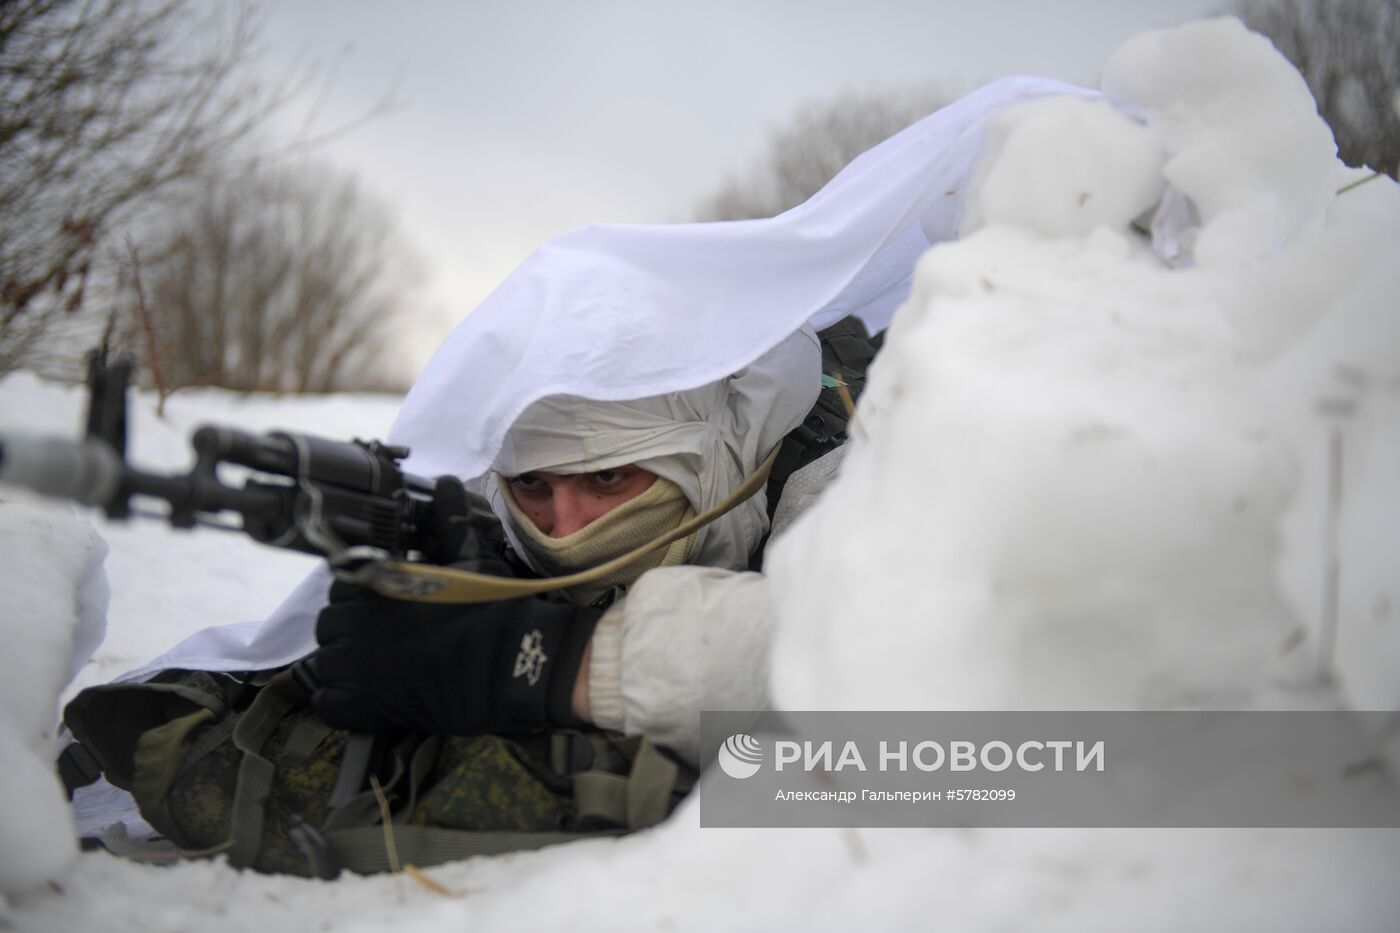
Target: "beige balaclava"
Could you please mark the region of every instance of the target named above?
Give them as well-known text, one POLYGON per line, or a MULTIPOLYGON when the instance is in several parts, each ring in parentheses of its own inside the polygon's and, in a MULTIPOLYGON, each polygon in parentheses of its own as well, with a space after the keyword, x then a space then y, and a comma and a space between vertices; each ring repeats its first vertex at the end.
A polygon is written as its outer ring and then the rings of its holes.
MULTIPOLYGON (((511 519, 509 525, 532 566, 548 576, 561 576, 594 567, 627 553, 670 532, 697 514, 680 488, 660 476, 641 494, 625 502, 569 535, 556 538, 541 532, 513 500, 506 477, 498 476, 498 485, 511 519)), ((588 584, 572 588, 569 594, 580 602, 591 603, 615 586, 626 588, 648 569, 684 563, 698 531, 686 536, 588 584)))

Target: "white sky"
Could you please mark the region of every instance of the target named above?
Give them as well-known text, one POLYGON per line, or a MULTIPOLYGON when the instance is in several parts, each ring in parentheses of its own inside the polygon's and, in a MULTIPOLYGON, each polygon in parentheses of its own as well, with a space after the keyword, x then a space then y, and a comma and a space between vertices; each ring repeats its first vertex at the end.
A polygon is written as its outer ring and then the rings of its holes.
POLYGON ((408 366, 415 372, 443 335, 541 241, 585 223, 687 221, 705 196, 762 154, 767 133, 806 101, 824 99, 846 89, 873 91, 934 83, 962 91, 997 76, 1024 72, 1094 85, 1100 64, 1118 43, 1134 33, 1214 13, 1228 0, 715 0, 526 0, 459 2, 444 0, 285 0, 267 11, 265 67, 272 75, 311 67, 327 87, 314 123, 323 129, 346 122, 392 90, 400 105, 318 151, 319 156, 349 170, 395 209, 405 233, 425 262, 423 315, 408 366))

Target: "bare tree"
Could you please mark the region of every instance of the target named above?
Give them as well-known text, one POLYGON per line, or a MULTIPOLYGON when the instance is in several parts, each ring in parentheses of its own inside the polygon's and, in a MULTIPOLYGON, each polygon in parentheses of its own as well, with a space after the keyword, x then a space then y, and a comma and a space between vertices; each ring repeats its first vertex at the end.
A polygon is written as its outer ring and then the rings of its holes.
POLYGON ((1316 99, 1319 111, 1334 131, 1342 159, 1350 165, 1365 165, 1395 177, 1400 169, 1400 37, 1400 4, 1393 0, 1241 0, 1236 11, 1248 27, 1270 38, 1281 53, 1299 69, 1316 99))
POLYGON ((951 98, 942 90, 925 88, 879 94, 845 93, 833 99, 807 105, 798 111, 788 124, 770 133, 767 155, 758 171, 746 178, 729 180, 699 208, 700 220, 735 220, 773 216, 804 202, 860 153, 945 104, 951 98))
POLYGON ((230 150, 273 107, 275 95, 241 79, 259 23, 246 2, 219 5, 198 17, 186 0, 5 0, 0 3, 0 373, 16 364, 58 317, 79 312, 92 289, 96 262, 116 231, 153 198, 230 150))
POLYGON ((149 347, 167 387, 214 385, 248 391, 320 392, 390 387, 385 357, 393 352, 392 325, 415 282, 411 260, 386 209, 359 189, 355 182, 322 166, 304 165, 298 168, 257 167, 212 179, 202 191, 151 218, 133 274, 139 274, 140 287, 123 291, 123 309, 133 326, 145 325, 154 336, 149 347))

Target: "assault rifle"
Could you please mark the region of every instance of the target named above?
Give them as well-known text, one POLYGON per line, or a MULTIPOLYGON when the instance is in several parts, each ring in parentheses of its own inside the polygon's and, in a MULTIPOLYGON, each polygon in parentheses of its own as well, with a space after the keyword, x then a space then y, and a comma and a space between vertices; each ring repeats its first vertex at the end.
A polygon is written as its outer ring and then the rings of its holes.
POLYGON ((469 540, 473 554, 504 547, 504 533, 489 504, 450 475, 429 480, 403 472, 400 466, 409 449, 358 439, 348 443, 284 431, 258 435, 225 427, 202 426, 191 436, 197 462, 187 474, 156 474, 133 467, 126 460, 127 392, 132 366, 128 360, 107 361, 97 353, 89 361, 89 410, 83 439, 0 435, 0 482, 23 486, 46 495, 102 508, 109 518, 121 520, 136 513, 133 498, 160 499, 170 507, 161 517, 177 528, 204 526, 240 531, 264 544, 323 556, 338 579, 369 587, 394 598, 433 602, 472 603, 520 597, 596 581, 689 534, 748 498, 766 481, 779 448, 724 501, 657 538, 595 567, 554 578, 495 576, 444 566, 458 559, 469 540), (253 473, 239 486, 225 484, 218 475, 221 466, 239 466, 253 473), (229 515, 237 516, 241 524, 229 525, 229 515))
POLYGON ((84 436, 79 440, 48 436, 0 435, 0 482, 23 486, 43 494, 101 508, 110 519, 123 520, 133 514, 156 515, 178 528, 206 526, 239 531, 264 544, 324 556, 339 577, 412 599, 431 584, 401 579, 404 566, 446 564, 456 559, 469 524, 479 522, 489 538, 499 539, 499 524, 485 501, 465 491, 455 478, 426 479, 403 472, 399 464, 409 449, 358 439, 348 443, 281 431, 259 435, 211 424, 196 429, 191 440, 197 460, 186 474, 155 474, 126 462, 128 385, 133 367, 127 358, 110 362, 95 352, 88 362, 89 405, 84 436), (224 466, 242 467, 249 474, 240 486, 227 484, 218 475, 224 466), (169 506, 165 514, 135 510, 133 500, 161 500, 169 506), (394 567, 395 573, 371 572, 394 567))
MULTIPOLYGON (((164 518, 176 528, 207 526, 240 531, 267 545, 324 556, 337 577, 401 598, 463 602, 502 597, 492 592, 450 593, 452 583, 470 586, 477 575, 435 567, 457 559, 467 535, 475 531, 477 547, 502 541, 499 523, 483 498, 470 494, 454 476, 429 480, 403 472, 400 466, 409 449, 358 439, 348 443, 281 431, 260 435, 210 424, 196 429, 191 440, 197 460, 186 474, 157 474, 137 468, 126 461, 128 387, 133 365, 125 358, 110 363, 96 352, 89 359, 89 404, 84 436, 79 440, 46 436, 0 436, 0 482, 24 486, 43 494, 101 508, 110 519, 123 520, 137 513, 132 500, 154 499, 168 504, 164 518), (240 486, 225 483, 218 474, 224 466, 241 467, 249 474, 240 486), (433 571, 459 577, 455 580, 433 577, 433 571)), ((354 733, 347 738, 341 772, 331 799, 343 803, 357 790, 371 761, 372 735, 354 733)), ((73 744, 60 755, 58 768, 69 790, 95 780, 100 769, 90 753, 73 744)), ((295 678, 309 689, 316 689, 315 666, 304 659, 292 668, 295 678)), ((485 577, 500 587, 511 583, 501 578, 485 577)))

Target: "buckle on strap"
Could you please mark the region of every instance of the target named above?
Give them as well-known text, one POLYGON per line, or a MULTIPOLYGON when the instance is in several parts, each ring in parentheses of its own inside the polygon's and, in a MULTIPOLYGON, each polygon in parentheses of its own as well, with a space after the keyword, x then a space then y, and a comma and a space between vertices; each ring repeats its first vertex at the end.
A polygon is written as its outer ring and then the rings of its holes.
POLYGON ((101 766, 91 752, 80 743, 75 741, 65 747, 56 760, 57 772, 64 785, 69 800, 72 800, 75 790, 95 783, 102 774, 101 766))

